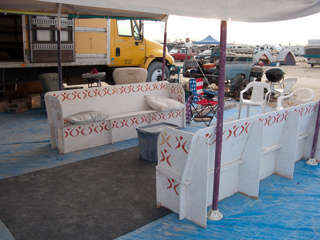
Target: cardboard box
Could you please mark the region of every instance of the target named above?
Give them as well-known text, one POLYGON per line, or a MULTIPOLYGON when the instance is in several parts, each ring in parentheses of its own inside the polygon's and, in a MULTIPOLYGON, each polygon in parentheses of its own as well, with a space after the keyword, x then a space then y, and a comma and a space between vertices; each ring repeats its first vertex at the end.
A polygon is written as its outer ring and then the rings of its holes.
POLYGON ((28 106, 28 102, 14 102, 12 103, 7 103, 5 107, 7 111, 7 112, 14 113, 21 113, 25 112, 29 110, 28 106))
POLYGON ((6 100, 2 98, 0 98, 0 112, 7 112, 7 109, 5 107, 9 102, 6 100))
POLYGON ((40 94, 28 94, 31 99, 31 101, 28 106, 30 109, 34 109, 41 108, 41 99, 40 94))
POLYGON ((17 90, 12 90, 10 91, 4 91, 6 92, 2 93, 3 97, 7 102, 7 104, 5 106, 6 111, 9 112, 16 113, 20 113, 25 112, 29 110, 29 107, 27 106, 31 105, 31 97, 27 94, 21 91, 17 90))
POLYGON ((17 90, 10 90, 12 91, 7 91, 3 93, 3 98, 10 102, 27 102, 31 103, 31 97, 27 94, 21 91, 17 90))

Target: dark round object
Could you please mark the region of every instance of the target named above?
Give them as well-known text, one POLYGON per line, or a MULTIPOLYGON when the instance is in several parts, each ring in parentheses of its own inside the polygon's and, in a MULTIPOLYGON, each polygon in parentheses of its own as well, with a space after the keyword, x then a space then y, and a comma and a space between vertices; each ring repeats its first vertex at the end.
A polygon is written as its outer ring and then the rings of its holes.
POLYGON ((260 77, 261 78, 263 74, 263 68, 259 66, 254 66, 251 68, 250 75, 250 76, 256 78, 260 77))
POLYGON ((283 77, 285 73, 281 68, 272 68, 268 69, 265 73, 266 73, 266 78, 271 82, 279 82, 283 77))

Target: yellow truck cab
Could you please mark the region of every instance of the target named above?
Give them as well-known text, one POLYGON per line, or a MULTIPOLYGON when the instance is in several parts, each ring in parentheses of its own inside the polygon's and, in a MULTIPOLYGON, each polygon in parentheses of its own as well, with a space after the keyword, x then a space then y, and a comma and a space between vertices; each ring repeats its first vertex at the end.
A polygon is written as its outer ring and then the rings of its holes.
MULTIPOLYGON (((61 18, 61 43, 62 57, 63 79, 68 83, 72 84, 72 79, 80 78, 83 73, 90 72, 93 67, 100 71, 107 72, 107 81, 111 80, 113 69, 120 67, 142 67, 149 71, 147 81, 157 81, 162 74, 163 45, 147 40, 143 36, 143 22, 139 20, 121 19, 83 19, 61 18)), ((0 15, 0 69, 3 81, 9 80, 17 80, 24 81, 37 80, 37 76, 43 73, 52 72, 57 72, 57 22, 56 17, 46 16, 4 15, 0 15)), ((167 52, 166 57, 165 79, 169 77, 169 68, 174 62, 173 58, 167 52)))

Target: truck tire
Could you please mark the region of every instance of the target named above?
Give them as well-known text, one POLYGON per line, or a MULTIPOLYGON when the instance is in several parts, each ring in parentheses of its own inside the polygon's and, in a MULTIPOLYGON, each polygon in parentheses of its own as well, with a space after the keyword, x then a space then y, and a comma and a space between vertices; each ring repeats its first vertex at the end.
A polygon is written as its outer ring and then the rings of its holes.
POLYGON ((245 76, 240 75, 236 75, 233 80, 232 80, 229 88, 231 91, 235 91, 235 89, 237 86, 238 84, 239 86, 239 82, 243 82, 245 78, 243 77, 245 76))
MULTIPOLYGON (((148 68, 148 71, 147 82, 152 82, 161 81, 162 77, 162 63, 160 62, 152 62, 148 68)), ((168 79, 170 75, 169 69, 165 65, 165 74, 164 79, 168 79)))
POLYGON ((314 67, 314 64, 311 64, 311 67, 314 67))

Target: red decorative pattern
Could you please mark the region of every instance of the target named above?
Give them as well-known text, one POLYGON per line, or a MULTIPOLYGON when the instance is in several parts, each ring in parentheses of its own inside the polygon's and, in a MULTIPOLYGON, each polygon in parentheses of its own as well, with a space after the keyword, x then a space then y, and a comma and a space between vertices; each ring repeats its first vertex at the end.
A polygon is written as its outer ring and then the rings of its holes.
POLYGON ((112 129, 119 129, 124 127, 128 127, 128 128, 132 126, 133 125, 140 125, 144 123, 148 123, 149 122, 149 118, 148 115, 144 115, 140 117, 134 117, 130 119, 113 120, 112 123, 112 129))
MULTIPOLYGON (((150 84, 146 83, 148 84, 136 85, 123 85, 107 87, 98 88, 90 89, 86 89, 82 91, 77 90, 71 91, 63 92, 60 94, 55 93, 53 96, 58 98, 62 101, 85 100, 83 99, 90 98, 103 97, 107 95, 113 95, 118 94, 116 95, 128 94, 132 92, 136 93, 137 92, 145 93, 149 92, 151 93, 155 91, 160 91, 164 89, 166 89, 166 83, 161 83, 157 84, 151 83, 150 84)), ((176 92, 179 90, 174 90, 172 91, 176 92)))
POLYGON ((178 86, 171 85, 170 88, 170 94, 174 94, 179 95, 179 94, 183 95, 183 89, 180 87, 176 87, 178 86))
MULTIPOLYGON (((179 136, 181 137, 175 137, 175 138, 177 142, 176 146, 174 149, 176 150, 181 148, 187 155, 188 153, 188 152, 186 148, 187 140, 184 139, 183 136, 179 136)), ((170 155, 167 149, 162 149, 164 150, 160 150, 161 158, 160 163, 162 162, 166 162, 171 168, 172 166, 170 161, 171 153, 170 155)), ((160 145, 164 145, 165 144, 171 149, 173 149, 172 145, 169 142, 172 136, 170 135, 168 136, 167 132, 164 132, 160 134, 161 139, 160 144, 160 145)))
POLYGON ((157 121, 155 122, 162 120, 166 121, 167 120, 171 118, 177 118, 182 116, 182 110, 175 110, 177 111, 164 112, 156 113, 152 113, 151 116, 151 120, 153 121, 157 121))
POLYGON ((179 186, 179 182, 178 184, 175 184, 175 180, 173 179, 170 180, 169 178, 167 179, 169 183, 169 187, 168 185, 167 189, 173 189, 175 191, 176 195, 180 196, 179 195, 177 191, 177 187, 179 186))
POLYGON ((317 110, 317 108, 319 104, 317 103, 318 104, 310 105, 307 107, 302 107, 299 109, 295 109, 294 111, 299 113, 299 114, 301 117, 307 114, 309 114, 313 112, 316 112, 317 110))
POLYGON ((51 99, 50 102, 51 107, 52 111, 52 114, 58 124, 61 123, 62 123, 62 119, 61 106, 58 100, 57 102, 55 99, 51 99))
POLYGON ((172 166, 169 160, 171 156, 171 154, 167 156, 166 156, 168 151, 165 149, 162 151, 160 151, 161 155, 162 155, 162 159, 159 161, 162 162, 166 161, 171 168, 172 166))
POLYGON ((170 89, 170 94, 173 94, 175 96, 176 100, 177 100, 182 103, 184 103, 183 100, 183 94, 184 90, 180 87, 179 86, 171 85, 169 91, 170 89))
POLYGON ((176 139, 178 143, 176 147, 175 148, 175 149, 179 149, 181 147, 183 151, 187 154, 188 154, 188 152, 185 147, 187 143, 187 141, 184 141, 183 137, 181 136, 178 138, 177 136, 176 139))
MULTIPOLYGON (((248 127, 253 123, 249 122, 245 122, 244 125, 235 125, 232 127, 223 131, 222 137, 222 141, 226 141, 232 137, 238 138, 237 137, 244 133, 247 134, 249 133, 248 127)), ((259 120, 257 120, 265 125, 263 126, 270 126, 274 124, 278 124, 282 122, 283 121, 287 121, 287 118, 290 112, 286 111, 282 114, 278 113, 277 115, 273 116, 274 115, 270 115, 267 117, 263 118, 259 118, 259 120)), ((215 144, 217 139, 216 138, 216 134, 210 133, 206 133, 205 136, 210 139, 209 145, 215 144)))
POLYGON ((283 112, 285 113, 279 114, 279 113, 275 116, 273 116, 269 115, 268 117, 264 118, 259 118, 259 120, 257 120, 265 125, 263 126, 272 126, 273 124, 277 124, 282 122, 283 120, 286 121, 287 121, 287 120, 289 113, 288 111, 283 112))
POLYGON ((74 138, 80 136, 88 136, 93 133, 98 133, 98 134, 104 131, 109 131, 107 122, 106 124, 103 122, 96 125, 93 124, 89 126, 77 126, 77 128, 65 128, 64 133, 64 137, 65 139, 70 137, 74 138))
POLYGON ((172 147, 170 143, 169 142, 171 138, 171 134, 170 136, 167 136, 167 132, 165 131, 163 134, 161 131, 160 136, 162 138, 162 142, 161 140, 160 145, 162 145, 166 143, 168 144, 166 145, 170 146, 168 147, 172 149, 172 147))

